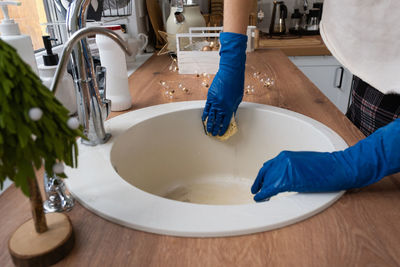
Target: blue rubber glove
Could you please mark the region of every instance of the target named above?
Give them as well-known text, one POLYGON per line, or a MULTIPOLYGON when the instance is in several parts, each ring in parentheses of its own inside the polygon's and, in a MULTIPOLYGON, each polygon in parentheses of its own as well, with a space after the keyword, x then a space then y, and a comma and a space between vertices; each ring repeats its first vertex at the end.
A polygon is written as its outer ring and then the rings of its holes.
POLYGON ((218 135, 222 136, 228 128, 232 116, 236 111, 243 98, 244 80, 246 56, 247 36, 241 34, 226 32, 220 33, 220 42, 221 44, 219 69, 208 91, 207 100, 203 113, 202 118, 204 122, 208 116, 207 125, 207 131, 213 135, 213 136, 218 135))
POLYGON ((400 118, 390 124, 377 130, 377 131, 368 137, 360 141, 355 145, 344 150, 330 153, 326 152, 295 152, 283 151, 278 156, 271 160, 266 162, 260 170, 251 190, 256 201, 261 201, 269 198, 278 193, 287 191, 304 192, 312 192, 335 191, 362 187, 376 182, 388 175, 396 173, 400 171, 400 118))

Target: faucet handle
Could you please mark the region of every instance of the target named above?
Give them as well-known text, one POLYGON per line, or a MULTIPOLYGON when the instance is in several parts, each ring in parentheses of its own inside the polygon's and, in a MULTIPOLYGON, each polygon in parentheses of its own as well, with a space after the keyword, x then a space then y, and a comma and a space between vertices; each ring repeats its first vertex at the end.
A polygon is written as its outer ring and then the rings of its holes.
POLYGON ((105 99, 106 97, 106 67, 100 66, 96 66, 96 78, 100 95, 101 99, 105 99))
POLYGON ((107 99, 106 96, 106 67, 100 66, 96 66, 96 78, 100 95, 101 101, 103 105, 101 110, 103 119, 105 120, 107 118, 111 111, 111 100, 107 99))
POLYGON ((102 109, 102 113, 104 120, 108 117, 111 111, 111 100, 104 98, 102 98, 103 107, 102 109))

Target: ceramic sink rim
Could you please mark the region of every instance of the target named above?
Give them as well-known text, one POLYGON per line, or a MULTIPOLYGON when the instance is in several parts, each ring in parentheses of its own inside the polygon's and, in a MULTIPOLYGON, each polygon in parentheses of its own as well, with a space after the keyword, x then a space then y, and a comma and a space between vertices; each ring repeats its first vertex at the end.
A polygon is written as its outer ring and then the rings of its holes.
MULTIPOLYGON (((110 155, 114 142, 127 130, 142 122, 165 114, 204 107, 206 101, 186 101, 157 105, 125 113, 105 122, 106 131, 112 133, 112 138, 108 143, 92 147, 79 144, 78 169, 66 168, 66 173, 69 178, 65 180, 68 188, 81 205, 103 218, 115 223, 138 230, 160 234, 189 237, 213 237, 234 236, 262 232, 286 226, 308 218, 322 211, 331 205, 342 196, 345 191, 322 193, 295 194, 274 201, 239 205, 211 205, 187 203, 171 200, 145 192, 132 185, 119 176, 111 164, 110 155)), ((240 105, 241 109, 254 109, 262 111, 284 114, 309 124, 325 136, 337 151, 348 147, 345 141, 332 130, 318 121, 292 111, 262 104, 244 102, 240 105)))

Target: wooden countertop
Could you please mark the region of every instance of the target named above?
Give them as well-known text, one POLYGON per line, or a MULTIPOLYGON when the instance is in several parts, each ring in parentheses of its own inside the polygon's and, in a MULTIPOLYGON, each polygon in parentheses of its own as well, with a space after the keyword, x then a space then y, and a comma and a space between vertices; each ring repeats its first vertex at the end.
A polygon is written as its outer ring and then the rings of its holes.
POLYGON ((313 36, 305 36, 299 37, 293 36, 284 38, 280 38, 277 36, 270 38, 266 36, 262 36, 259 40, 259 49, 268 48, 276 48, 281 50, 285 55, 290 56, 314 56, 331 55, 330 51, 327 48, 322 40, 321 36, 317 35, 313 36))
MULTIPOLYGON (((78 204, 68 214, 74 227, 76 242, 72 252, 55 266, 248 266, 400 266, 400 174, 386 178, 375 184, 362 189, 349 191, 338 201, 326 210, 306 220, 280 229, 256 234, 225 238, 182 238, 145 233, 111 223, 95 215, 78 204)), ((256 83, 252 76, 255 71, 260 71, 275 79, 275 85, 268 89, 257 86, 255 95, 245 95, 244 100, 277 106, 298 112, 322 122, 342 136, 350 145, 356 143, 363 136, 337 108, 278 50, 263 50, 248 54, 246 83, 256 83)), ((180 82, 192 91, 190 95, 176 92, 176 98, 167 100, 158 81, 162 80, 176 87, 178 75, 169 71, 170 59, 166 56, 153 56, 130 77, 134 105, 132 109, 173 101, 204 99, 207 90, 199 85, 202 81, 192 75, 180 75, 180 82)), ((31 217, 28 200, 12 185, 0 197, 0 266, 13 266, 8 252, 7 243, 12 231, 25 221, 31 217)), ((43 174, 39 171, 38 178, 43 174)))

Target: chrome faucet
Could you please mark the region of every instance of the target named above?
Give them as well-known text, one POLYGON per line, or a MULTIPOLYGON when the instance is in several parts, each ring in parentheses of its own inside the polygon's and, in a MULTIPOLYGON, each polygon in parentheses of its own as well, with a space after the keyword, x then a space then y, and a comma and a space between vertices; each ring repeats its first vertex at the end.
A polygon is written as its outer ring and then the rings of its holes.
POLYGON ((55 92, 67 65, 69 55, 71 60, 73 77, 75 82, 75 88, 77 97, 78 115, 80 122, 84 128, 84 133, 88 140, 82 140, 85 144, 94 146, 94 145, 106 143, 111 134, 106 133, 104 127, 104 121, 109 114, 111 101, 107 100, 104 94, 100 94, 93 61, 86 38, 88 35, 101 34, 108 36, 112 39, 129 55, 131 54, 122 38, 112 31, 101 27, 90 27, 86 28, 86 15, 90 0, 75 0, 70 5, 67 14, 66 21, 68 40, 65 44, 61 59, 55 75, 51 89, 55 92))
MULTIPOLYGON (((93 61, 86 36, 100 34, 105 35, 115 41, 127 55, 131 55, 131 52, 122 38, 117 34, 111 30, 101 27, 86 27, 86 15, 90 0, 75 0, 70 5, 67 14, 66 20, 68 39, 64 46, 59 63, 51 87, 51 91, 55 94, 62 77, 66 70, 67 64, 71 62, 73 76, 76 93, 76 98, 78 110, 78 116, 80 123, 83 127, 87 140, 82 139, 82 143, 92 146, 105 143, 109 140, 111 134, 105 132, 104 121, 109 116, 111 105, 111 101, 106 98, 106 89, 101 93, 99 88, 93 61)), ((58 201, 61 199, 65 199, 69 200, 73 198, 66 191, 62 181, 55 175, 50 177, 45 173, 45 191, 48 198, 45 202, 45 210, 49 212, 58 211, 63 211, 71 209, 74 201, 58 201), (56 193, 60 197, 55 197, 56 193)))
POLYGON ((88 27, 77 31, 71 36, 64 46, 59 65, 57 69, 51 86, 51 90, 56 93, 58 85, 62 78, 62 76, 66 69, 68 61, 68 57, 71 56, 73 74, 77 98, 78 114, 79 120, 84 128, 84 133, 88 140, 81 140, 85 144, 94 146, 98 144, 106 143, 111 135, 105 132, 104 125, 104 121, 110 113, 110 107, 111 101, 106 98, 106 89, 104 89, 104 93, 100 94, 93 62, 92 58, 90 54, 90 50, 85 39, 88 35, 99 34, 106 35, 116 42, 129 56, 131 54, 122 38, 117 34, 111 30, 101 27, 88 27))

